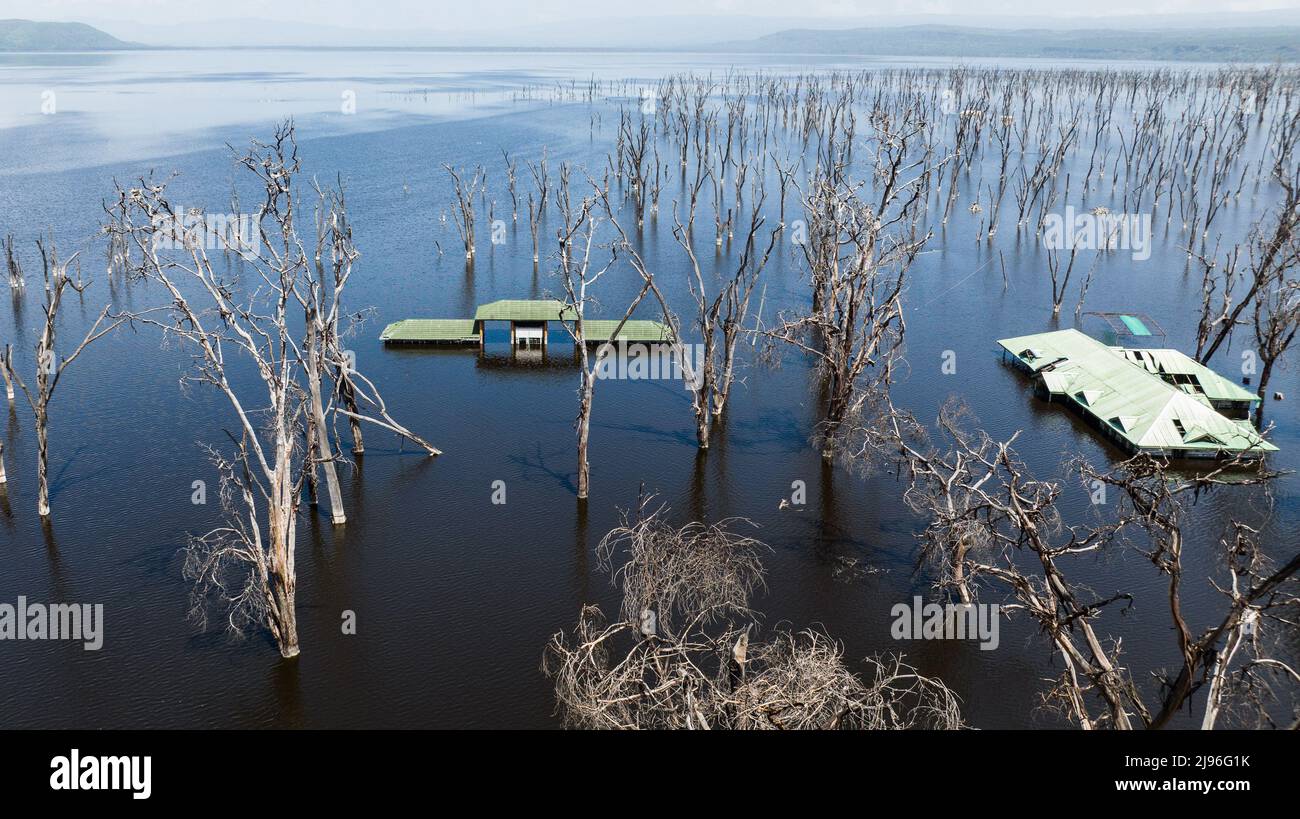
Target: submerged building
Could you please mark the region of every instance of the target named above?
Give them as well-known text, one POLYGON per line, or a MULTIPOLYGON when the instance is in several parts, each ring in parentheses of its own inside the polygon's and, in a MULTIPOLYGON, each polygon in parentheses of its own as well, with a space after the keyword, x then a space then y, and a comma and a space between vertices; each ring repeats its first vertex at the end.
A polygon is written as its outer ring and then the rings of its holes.
MULTIPOLYGON (((578 316, 572 307, 557 300, 500 300, 478 306, 473 319, 406 319, 387 325, 380 335, 380 340, 387 344, 443 344, 484 346, 487 322, 506 322, 509 326, 512 347, 537 345, 545 349, 551 324, 573 325, 578 316)), ((584 339, 591 344, 619 341, 634 343, 662 344, 671 341, 671 330, 658 321, 629 319, 620 328, 617 320, 583 318, 584 339), (616 329, 619 334, 612 338, 616 329)))
POLYGON ((1073 329, 998 340, 998 344, 1016 365, 1033 375, 1036 392, 1046 400, 1064 402, 1119 446, 1132 454, 1139 451, 1175 458, 1214 457, 1225 454, 1273 452, 1278 448, 1263 439, 1248 419, 1260 398, 1176 350, 1112 347, 1073 329))

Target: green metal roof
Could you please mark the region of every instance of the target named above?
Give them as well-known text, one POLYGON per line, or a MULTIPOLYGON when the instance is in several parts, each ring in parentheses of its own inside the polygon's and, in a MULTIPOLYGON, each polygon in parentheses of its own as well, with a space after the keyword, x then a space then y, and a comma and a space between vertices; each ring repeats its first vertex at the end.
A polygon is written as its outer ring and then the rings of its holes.
POLYGON ((537 321, 575 320, 577 316, 575 310, 558 300, 500 300, 478 306, 474 320, 537 321))
POLYGON ((385 342, 479 342, 474 319, 407 319, 390 324, 381 332, 380 339, 385 342))
MULTIPOLYGON (((624 325, 616 340, 621 341, 646 343, 667 342, 671 341, 671 333, 667 326, 659 322, 647 320, 628 320, 624 325)), ((617 320, 584 320, 583 330, 586 341, 597 342, 609 341, 611 335, 619 323, 617 320)))
MULTIPOLYGON (((388 325, 380 335, 381 341, 399 343, 478 343, 478 319, 406 319, 388 325)), ((627 320, 616 341, 647 343, 665 343, 671 340, 670 329, 660 322, 645 320, 627 320)), ((618 320, 599 320, 591 319, 584 321, 584 334, 587 342, 607 342, 618 324, 618 320)), ((517 321, 529 321, 529 319, 513 319, 517 321)))
POLYGON ((1227 401, 1253 403, 1260 401, 1260 397, 1210 369, 1178 350, 1163 349, 1114 348, 1132 363, 1143 368, 1195 397, 1203 397, 1210 401, 1227 401))
MULTIPOLYGON (((1112 348, 1076 330, 1072 329, 999 340, 1000 345, 1040 378, 1044 386, 1055 396, 1068 397, 1078 408, 1108 425, 1133 448, 1163 451, 1276 451, 1276 447, 1264 440, 1248 421, 1234 421, 1213 410, 1204 399, 1166 381, 1157 371, 1132 360, 1122 348, 1112 348)), ((1214 384, 1214 391, 1224 390, 1222 384, 1214 384)))

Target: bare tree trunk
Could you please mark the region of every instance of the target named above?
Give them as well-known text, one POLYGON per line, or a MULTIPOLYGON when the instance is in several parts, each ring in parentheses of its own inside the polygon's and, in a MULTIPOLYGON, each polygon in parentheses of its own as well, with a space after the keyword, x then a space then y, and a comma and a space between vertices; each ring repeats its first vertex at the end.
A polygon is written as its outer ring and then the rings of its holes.
POLYGON ((356 398, 356 390, 350 378, 345 366, 339 366, 337 376, 337 393, 350 415, 346 416, 349 424, 353 441, 353 455, 360 455, 364 453, 364 443, 362 429, 360 422, 356 416, 361 413, 356 398))
POLYGON ((1205 710, 1201 726, 1201 730, 1213 730, 1224 704, 1225 687, 1227 683, 1227 672, 1243 641, 1242 628, 1233 628, 1227 639, 1223 651, 1216 653, 1208 675, 1211 682, 1205 705, 1205 710))
POLYGON ((15 396, 13 381, 10 372, 12 365, 12 349, 10 345, 6 344, 3 352, 3 356, 0 360, 0 374, 3 378, 5 383, 7 404, 12 408, 15 396))
POLYGON ((577 420, 578 434, 577 454, 578 460, 578 499, 583 500, 587 499, 589 492, 589 465, 588 450, 591 412, 594 393, 594 375, 591 371, 584 367, 578 416, 577 420))
MULTIPOLYGON (((310 311, 308 316, 307 375, 310 398, 310 428, 316 436, 315 446, 319 454, 320 463, 325 475, 331 507, 332 522, 336 525, 345 524, 346 520, 332 446, 329 439, 321 397, 320 380, 321 359, 319 338, 315 313, 310 311)), ((309 468, 314 472, 314 464, 309 464, 309 468)))
MULTIPOLYGON (((274 596, 274 606, 272 620, 272 629, 282 656, 287 659, 295 658, 300 652, 296 623, 296 578, 290 574, 277 573, 272 578, 271 586, 274 596)), ((292 555, 292 549, 285 544, 278 549, 292 555)))
POLYGON ((319 478, 316 465, 319 460, 317 453, 315 423, 311 415, 306 418, 304 439, 306 448, 304 465, 305 481, 309 508, 316 509, 319 504, 319 478))
POLYGON ((43 404, 34 414, 38 448, 38 512, 41 517, 48 517, 50 513, 48 479, 48 429, 47 424, 48 416, 43 404))
POLYGON ((1265 361, 1261 371, 1258 392, 1260 400, 1256 405, 1253 422, 1257 429, 1262 429, 1264 413, 1264 409, 1267 402, 1267 387, 1270 380, 1275 361, 1269 358, 1265 361))
MULTIPOLYGON (((268 531, 271 539, 271 566, 269 587, 272 599, 270 608, 272 627, 283 658, 294 658, 300 653, 296 621, 296 586, 295 545, 296 541, 295 492, 288 468, 288 457, 277 463, 275 504, 270 511, 268 531)), ((282 429, 276 446, 287 452, 291 445, 282 429)))

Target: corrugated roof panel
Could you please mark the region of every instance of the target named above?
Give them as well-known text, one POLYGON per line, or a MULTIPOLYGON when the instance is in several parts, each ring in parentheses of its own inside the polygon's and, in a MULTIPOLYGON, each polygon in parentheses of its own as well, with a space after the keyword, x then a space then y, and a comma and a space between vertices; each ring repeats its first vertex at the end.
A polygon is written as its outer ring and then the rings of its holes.
MULTIPOLYGON (((661 323, 648 320, 628 320, 624 325, 617 339, 621 341, 647 343, 667 342, 671 339, 669 327, 661 323)), ((618 320, 584 320, 583 325, 584 336, 588 341, 601 342, 610 340, 610 336, 619 324, 618 320)))
POLYGON ((1065 393, 1069 391, 1069 387, 1071 380, 1071 374, 1069 370, 1054 370, 1041 372, 1040 376, 1048 390, 1053 393, 1065 393))
POLYGON ((474 319, 406 319, 388 325, 382 332, 380 336, 381 341, 410 342, 433 341, 477 341, 474 319))
POLYGON ((563 320, 570 321, 576 319, 576 310, 557 299, 547 300, 499 300, 478 306, 475 315, 475 320, 528 321, 550 321, 563 320))

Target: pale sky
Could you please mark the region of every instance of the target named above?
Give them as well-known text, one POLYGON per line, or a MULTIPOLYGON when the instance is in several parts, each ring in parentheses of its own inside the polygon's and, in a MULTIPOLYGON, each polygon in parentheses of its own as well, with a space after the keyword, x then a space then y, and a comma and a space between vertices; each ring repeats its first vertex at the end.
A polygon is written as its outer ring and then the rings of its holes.
POLYGON ((497 25, 513 27, 596 18, 642 17, 681 14, 737 14, 828 22, 841 18, 926 14, 971 16, 986 15, 1048 17, 1104 17, 1139 14, 1216 13, 1300 8, 1300 0, 1091 0, 1087 4, 1045 3, 1040 0, 411 0, 221 0, 212 4, 173 0, 0 0, 0 16, 44 20, 128 20, 157 25, 187 24, 217 19, 256 18, 370 29, 413 28, 445 31, 490 29, 497 25))

